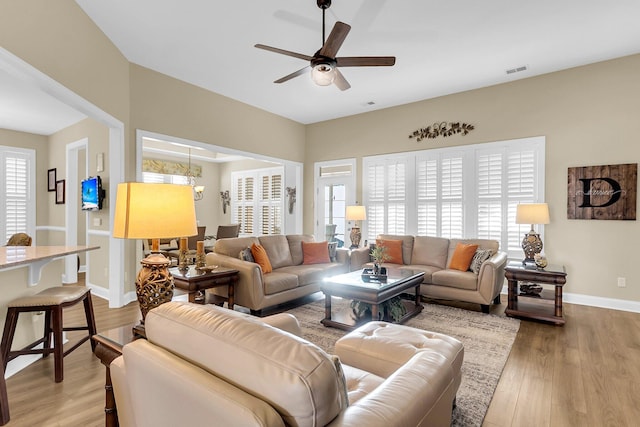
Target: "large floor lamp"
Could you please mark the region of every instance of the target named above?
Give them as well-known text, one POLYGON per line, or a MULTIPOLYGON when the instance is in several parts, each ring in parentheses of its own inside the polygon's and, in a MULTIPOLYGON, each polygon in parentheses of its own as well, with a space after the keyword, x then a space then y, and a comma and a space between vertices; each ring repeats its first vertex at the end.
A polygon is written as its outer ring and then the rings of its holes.
POLYGON ((539 235, 534 228, 534 224, 549 224, 549 211, 547 203, 532 203, 524 204, 517 204, 516 219, 516 224, 531 224, 531 230, 525 234, 522 242, 522 246, 525 256, 523 263, 530 262, 534 262, 534 256, 542 251, 543 243, 539 235))
POLYGON ((136 282, 136 292, 142 315, 141 325, 143 324, 148 311, 155 307, 171 300, 173 295, 173 279, 168 269, 170 262, 159 250, 159 239, 193 236, 197 234, 197 227, 193 191, 189 185, 158 184, 131 182, 118 184, 116 200, 113 237, 129 239, 152 239, 151 253, 141 261, 142 267, 138 274, 136 282))
POLYGON ((346 221, 355 221, 354 225, 351 229, 350 236, 351 244, 350 249, 355 249, 359 247, 361 239, 361 232, 359 224, 359 221, 366 220, 366 210, 365 206, 357 205, 352 206, 346 206, 346 221))

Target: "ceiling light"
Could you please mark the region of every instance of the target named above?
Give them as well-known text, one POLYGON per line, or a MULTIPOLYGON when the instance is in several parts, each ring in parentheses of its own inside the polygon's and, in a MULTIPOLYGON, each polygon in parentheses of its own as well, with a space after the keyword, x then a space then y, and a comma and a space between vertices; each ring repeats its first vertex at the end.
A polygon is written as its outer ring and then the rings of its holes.
POLYGON ((327 86, 333 83, 336 76, 336 69, 332 65, 325 63, 321 63, 314 65, 311 71, 311 78, 317 85, 322 86, 327 86))

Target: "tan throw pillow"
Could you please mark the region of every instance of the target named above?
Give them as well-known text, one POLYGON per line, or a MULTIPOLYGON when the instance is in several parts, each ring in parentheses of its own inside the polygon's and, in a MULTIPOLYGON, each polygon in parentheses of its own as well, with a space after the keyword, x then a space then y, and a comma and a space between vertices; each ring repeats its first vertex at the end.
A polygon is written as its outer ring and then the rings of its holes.
POLYGON ((449 267, 450 269, 454 269, 462 271, 467 271, 471 263, 473 257, 478 247, 478 245, 458 243, 454 251, 449 267))
POLYGON ((255 262, 259 264, 261 269, 264 274, 269 273, 273 271, 272 266, 268 257, 266 251, 263 246, 254 243, 251 247, 251 251, 252 255, 255 260, 255 262))
POLYGON ((306 242, 302 241, 303 260, 303 264, 307 265, 310 264, 314 264, 329 263, 330 261, 328 246, 328 244, 326 241, 322 242, 306 242))

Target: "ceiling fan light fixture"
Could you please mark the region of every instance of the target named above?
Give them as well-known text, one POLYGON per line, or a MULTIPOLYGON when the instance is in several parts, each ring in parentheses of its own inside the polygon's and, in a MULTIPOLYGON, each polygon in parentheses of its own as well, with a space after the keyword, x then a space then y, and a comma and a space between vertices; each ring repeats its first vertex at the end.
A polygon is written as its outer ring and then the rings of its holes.
POLYGON ((322 86, 326 86, 330 85, 334 82, 336 75, 336 71, 335 67, 330 64, 322 63, 313 66, 311 70, 311 78, 317 85, 322 86))

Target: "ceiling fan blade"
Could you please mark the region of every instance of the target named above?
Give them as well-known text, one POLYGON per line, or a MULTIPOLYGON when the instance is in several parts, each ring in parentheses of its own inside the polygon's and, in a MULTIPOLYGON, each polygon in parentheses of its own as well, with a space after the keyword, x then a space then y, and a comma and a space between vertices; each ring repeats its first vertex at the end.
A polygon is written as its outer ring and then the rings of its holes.
POLYGON ((313 58, 313 57, 306 55, 277 48, 261 44, 256 44, 255 47, 261 49, 293 57, 305 60, 310 62, 313 58))
POLYGON ((336 75, 333 83, 342 91, 349 89, 351 87, 350 85, 341 72, 336 68, 335 71, 336 71, 336 75))
POLYGON ((290 74, 279 79, 274 81, 274 83, 281 83, 285 82, 305 73, 306 72, 308 72, 309 66, 307 66, 290 74))
POLYGON ((335 58, 336 54, 343 43, 345 39, 351 28, 348 24, 339 21, 335 23, 335 24, 330 34, 322 47, 319 52, 320 55, 330 58, 335 58))
POLYGON ((336 62, 338 67, 347 67, 370 66, 394 66, 396 58, 392 56, 387 56, 383 57, 377 56, 373 56, 371 57, 342 57, 336 58, 336 62))

